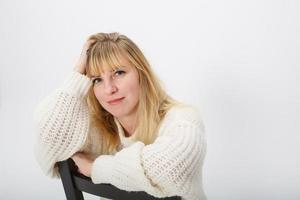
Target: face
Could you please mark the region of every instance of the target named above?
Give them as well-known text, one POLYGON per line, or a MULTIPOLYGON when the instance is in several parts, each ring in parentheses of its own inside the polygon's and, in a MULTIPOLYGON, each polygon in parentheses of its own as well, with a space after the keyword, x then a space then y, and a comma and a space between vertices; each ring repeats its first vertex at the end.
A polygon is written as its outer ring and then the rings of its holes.
POLYGON ((131 65, 126 59, 121 59, 121 66, 114 71, 107 66, 102 66, 103 72, 99 77, 92 77, 94 93, 98 101, 104 109, 119 119, 130 117, 134 117, 136 113, 139 99, 139 76, 136 68, 131 65))

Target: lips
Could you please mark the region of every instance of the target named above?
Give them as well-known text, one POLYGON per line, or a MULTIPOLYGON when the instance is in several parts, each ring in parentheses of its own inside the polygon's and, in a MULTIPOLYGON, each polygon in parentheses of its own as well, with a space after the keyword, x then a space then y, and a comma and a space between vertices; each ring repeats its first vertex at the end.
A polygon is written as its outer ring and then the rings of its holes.
POLYGON ((123 98, 119 98, 108 101, 109 104, 115 104, 120 102, 126 97, 121 97, 123 98))

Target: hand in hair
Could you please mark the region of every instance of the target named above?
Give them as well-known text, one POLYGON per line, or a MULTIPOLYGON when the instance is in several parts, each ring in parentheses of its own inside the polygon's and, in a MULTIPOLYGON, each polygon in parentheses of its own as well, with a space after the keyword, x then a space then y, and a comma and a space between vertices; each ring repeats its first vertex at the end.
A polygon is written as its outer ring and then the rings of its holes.
POLYGON ((83 46, 81 54, 79 59, 76 65, 75 66, 74 71, 76 71, 84 75, 86 74, 87 55, 87 52, 91 46, 93 44, 97 41, 95 40, 89 39, 91 40, 87 40, 83 46))

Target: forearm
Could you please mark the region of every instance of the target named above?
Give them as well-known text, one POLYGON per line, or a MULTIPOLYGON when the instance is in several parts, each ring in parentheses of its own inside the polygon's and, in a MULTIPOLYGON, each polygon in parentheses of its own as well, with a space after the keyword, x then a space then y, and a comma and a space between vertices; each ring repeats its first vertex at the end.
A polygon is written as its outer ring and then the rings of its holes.
POLYGON ((86 138, 88 131, 90 122, 85 97, 90 83, 88 78, 78 74, 79 73, 72 73, 60 88, 46 98, 40 103, 35 112, 35 125, 37 134, 35 148, 35 155, 43 170, 47 174, 53 174, 52 168, 55 162, 68 158, 82 147, 86 138))
POLYGON ((128 147, 123 149, 114 155, 109 155, 99 156, 94 162, 92 168, 91 177, 94 183, 110 183, 124 190, 133 191, 145 191, 150 194, 157 197, 174 196, 187 196, 187 199, 195 199, 195 196, 202 195, 201 186, 202 167, 206 146, 204 135, 203 128, 200 124, 181 121, 179 122, 174 122, 164 129, 164 134, 158 137, 154 143, 149 145, 145 145, 141 142, 137 142, 128 147), (185 184, 192 184, 188 186, 185 184))

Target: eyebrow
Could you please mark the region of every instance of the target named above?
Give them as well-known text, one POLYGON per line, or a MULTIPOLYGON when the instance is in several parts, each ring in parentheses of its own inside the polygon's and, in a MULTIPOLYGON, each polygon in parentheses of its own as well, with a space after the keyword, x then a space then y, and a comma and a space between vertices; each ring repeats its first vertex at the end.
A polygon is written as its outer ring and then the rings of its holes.
MULTIPOLYGON (((129 68, 127 66, 123 65, 115 68, 117 69, 115 70, 110 70, 110 72, 112 72, 122 68, 124 69, 129 68)), ((90 77, 91 79, 101 77, 101 75, 97 75, 99 76, 92 76, 90 77)))
POLYGON ((96 78, 101 76, 92 76, 90 77, 91 79, 96 78))

